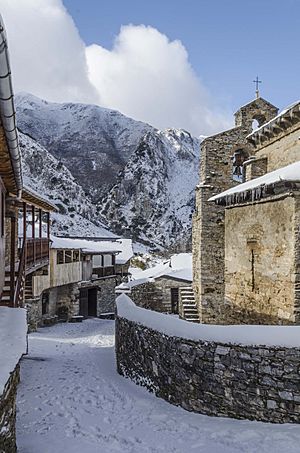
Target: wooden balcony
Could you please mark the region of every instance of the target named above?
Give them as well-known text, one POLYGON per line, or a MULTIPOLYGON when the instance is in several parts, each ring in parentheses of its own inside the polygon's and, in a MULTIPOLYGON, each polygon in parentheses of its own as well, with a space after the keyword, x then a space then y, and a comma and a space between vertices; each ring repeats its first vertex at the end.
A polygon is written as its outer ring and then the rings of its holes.
POLYGON ((30 238, 26 240, 26 258, 25 262, 26 264, 26 268, 29 268, 39 264, 40 263, 49 262, 49 238, 30 238))

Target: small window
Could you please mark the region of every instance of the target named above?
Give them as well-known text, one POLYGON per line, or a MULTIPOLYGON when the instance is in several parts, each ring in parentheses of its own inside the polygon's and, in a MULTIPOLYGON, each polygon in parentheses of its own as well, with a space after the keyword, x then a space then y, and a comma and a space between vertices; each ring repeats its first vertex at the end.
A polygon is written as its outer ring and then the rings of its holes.
POLYGON ((71 263, 72 261, 72 250, 65 250, 65 263, 71 263))
POLYGON ((110 255, 104 255, 104 267, 108 267, 112 266, 112 256, 110 255))
POLYGON ((63 264, 64 262, 64 251, 62 250, 58 250, 57 253, 57 264, 63 264))
POLYGON ((237 149, 234 153, 233 157, 232 158, 232 177, 234 181, 240 182, 244 182, 243 166, 244 162, 248 159, 248 154, 245 150, 241 149, 237 149))
POLYGON ((80 258, 79 254, 79 250, 74 250, 73 253, 73 261, 75 262, 79 262, 79 258, 80 258))

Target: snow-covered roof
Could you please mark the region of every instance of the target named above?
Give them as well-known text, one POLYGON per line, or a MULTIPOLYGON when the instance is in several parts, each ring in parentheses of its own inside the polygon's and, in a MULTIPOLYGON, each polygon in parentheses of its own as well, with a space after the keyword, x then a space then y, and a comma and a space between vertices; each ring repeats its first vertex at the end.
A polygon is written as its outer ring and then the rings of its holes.
POLYGON ((264 175, 231 188, 225 191, 210 198, 209 201, 216 201, 222 198, 231 197, 237 194, 249 192, 259 188, 263 188, 284 181, 296 182, 300 182, 300 161, 297 162, 271 172, 264 175))
POLYGON ((27 345, 27 341, 26 337, 27 333, 27 329, 26 310, 19 308, 0 307, 0 395, 3 393, 4 387, 10 377, 10 373, 14 370, 22 355, 26 353, 27 345))
POLYGON ((50 248, 59 249, 76 249, 80 250, 84 253, 100 254, 105 253, 121 253, 121 246, 119 242, 113 241, 103 241, 99 240, 99 241, 83 239, 66 238, 51 236, 52 243, 50 248))
POLYGON ((132 258, 134 254, 133 251, 132 240, 130 239, 119 239, 116 241, 119 245, 117 246, 121 248, 121 252, 116 256, 116 264, 120 264, 121 265, 126 263, 132 258))
POLYGON ((116 258, 116 264, 124 264, 133 256, 132 243, 131 239, 120 239, 111 241, 109 240, 100 240, 72 238, 66 238, 51 236, 52 243, 50 248, 57 249, 76 249, 80 250, 84 253, 99 254, 103 254, 114 253, 118 254, 116 258))
POLYGON ((129 288, 164 277, 191 282, 192 282, 192 253, 181 253, 179 254, 173 255, 170 259, 151 268, 135 273, 133 281, 125 284, 129 288))
POLYGON ((294 111, 299 112, 300 110, 300 100, 298 100, 284 109, 276 116, 256 129, 247 136, 248 139, 253 140, 262 135, 265 131, 269 130, 278 123, 282 122, 283 121, 285 117, 291 117, 294 111))
POLYGON ((45 197, 41 195, 37 192, 27 186, 23 185, 22 195, 22 199, 27 202, 31 203, 46 210, 47 211, 56 211, 58 210, 56 205, 52 203, 45 197))

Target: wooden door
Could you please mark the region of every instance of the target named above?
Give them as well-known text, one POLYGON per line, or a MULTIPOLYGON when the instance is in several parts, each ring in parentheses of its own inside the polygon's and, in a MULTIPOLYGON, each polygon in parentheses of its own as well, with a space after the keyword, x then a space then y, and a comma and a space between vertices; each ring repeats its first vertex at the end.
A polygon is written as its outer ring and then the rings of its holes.
POLYGON ((89 317, 88 316, 88 289, 84 288, 82 289, 80 289, 80 305, 79 314, 85 318, 89 317))
POLYGON ((95 317, 97 317, 97 290, 96 288, 92 288, 88 290, 88 316, 95 317))
POLYGON ((175 314, 178 314, 179 295, 179 289, 177 288, 171 288, 171 312, 175 314))

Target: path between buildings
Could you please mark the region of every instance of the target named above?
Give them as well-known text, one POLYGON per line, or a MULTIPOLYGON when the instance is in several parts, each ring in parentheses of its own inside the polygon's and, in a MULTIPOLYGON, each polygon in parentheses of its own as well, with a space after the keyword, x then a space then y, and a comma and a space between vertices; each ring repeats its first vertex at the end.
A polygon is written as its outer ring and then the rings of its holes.
POLYGON ((276 425, 209 417, 187 412, 156 397, 116 373, 114 353, 114 321, 90 319, 78 324, 59 324, 53 327, 44 328, 29 336, 29 354, 22 362, 22 372, 18 395, 17 438, 19 453, 183 453, 197 452, 206 453, 287 452, 295 453, 300 451, 300 425, 276 425))

